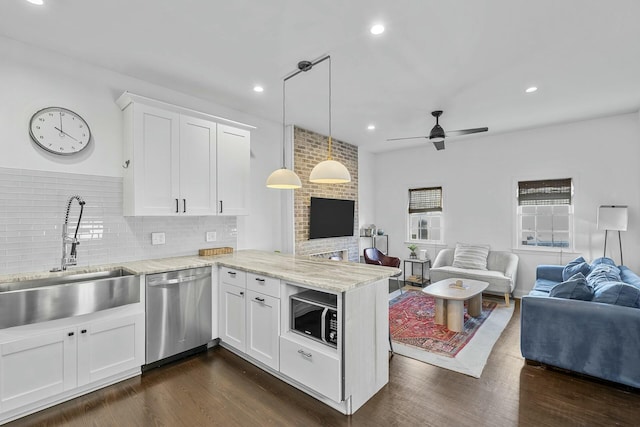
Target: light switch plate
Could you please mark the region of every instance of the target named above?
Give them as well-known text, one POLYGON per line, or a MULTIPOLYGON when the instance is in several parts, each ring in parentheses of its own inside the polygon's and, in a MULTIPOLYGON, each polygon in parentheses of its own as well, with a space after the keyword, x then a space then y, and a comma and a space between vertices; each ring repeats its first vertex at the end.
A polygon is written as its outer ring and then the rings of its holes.
POLYGON ((215 231, 209 231, 205 233, 205 241, 208 242, 213 242, 217 240, 217 232, 215 231))
POLYGON ((155 233, 151 233, 152 243, 152 245, 161 245, 165 244, 165 233, 161 232, 157 232, 155 233))

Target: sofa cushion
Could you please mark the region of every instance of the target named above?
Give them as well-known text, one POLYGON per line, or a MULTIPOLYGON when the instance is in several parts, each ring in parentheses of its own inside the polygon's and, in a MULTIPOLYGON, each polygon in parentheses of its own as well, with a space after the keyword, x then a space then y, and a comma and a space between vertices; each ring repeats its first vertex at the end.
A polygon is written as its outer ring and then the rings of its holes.
POLYGON ((554 297, 570 299, 575 299, 587 301, 591 301, 593 297, 593 289, 588 284, 585 277, 582 273, 577 273, 566 281, 559 283, 550 290, 549 295, 550 297, 554 297))
POLYGON ((582 273, 586 277, 590 273, 592 268, 590 264, 581 256, 580 256, 567 264, 564 268, 562 273, 563 281, 566 281, 573 276, 578 273, 582 273))
POLYGON ((640 289, 622 282, 612 282, 602 283, 600 287, 595 290, 593 301, 596 302, 611 304, 630 307, 640 307, 640 289))
POLYGON ((607 263, 599 263, 601 264, 596 264, 589 274, 586 278, 588 284, 592 286, 596 290, 600 286, 608 282, 621 282, 620 271, 615 265, 611 265, 607 263))
POLYGON ((640 289, 640 277, 626 266, 619 266, 620 273, 621 281, 640 289))
POLYGON ((458 268, 462 268, 482 270, 487 270, 487 259, 490 249, 488 245, 475 245, 460 243, 456 244, 452 266, 458 268))
POLYGON ((557 283, 559 282, 546 279, 537 279, 534 285, 533 290, 540 292, 544 292, 544 293, 548 294, 552 288, 559 284, 557 283))
POLYGON ((549 295, 549 292, 535 290, 535 289, 531 291, 530 290, 529 296, 546 297, 550 296, 549 295))

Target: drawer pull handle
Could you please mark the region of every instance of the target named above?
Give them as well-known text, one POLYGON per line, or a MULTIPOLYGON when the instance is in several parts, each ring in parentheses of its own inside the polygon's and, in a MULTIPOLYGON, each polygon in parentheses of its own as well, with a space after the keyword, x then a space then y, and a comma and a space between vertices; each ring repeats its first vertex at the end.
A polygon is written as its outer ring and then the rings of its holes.
POLYGON ((255 278, 255 280, 259 282, 263 282, 264 284, 265 280, 266 279, 260 278, 255 278))
POLYGON ((311 353, 307 353, 303 350, 302 349, 298 350, 298 353, 307 358, 311 358, 312 356, 312 354, 311 353))
POLYGON ((264 298, 256 297, 255 296, 255 300, 256 300, 260 302, 264 302, 265 300, 264 298))
POLYGON ((74 336, 74 332, 69 332, 68 335, 70 337, 74 336))
POLYGON ((81 332, 83 334, 87 333, 87 330, 86 329, 82 329, 81 332))
POLYGON ((228 271, 228 274, 233 277, 237 276, 236 275, 236 272, 228 271))

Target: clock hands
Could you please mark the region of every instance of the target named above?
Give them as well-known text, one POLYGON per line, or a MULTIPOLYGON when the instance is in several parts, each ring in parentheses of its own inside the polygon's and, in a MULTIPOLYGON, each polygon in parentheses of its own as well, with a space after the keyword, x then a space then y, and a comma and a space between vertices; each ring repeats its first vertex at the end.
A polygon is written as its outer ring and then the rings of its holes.
POLYGON ((57 130, 60 132, 60 133, 65 135, 69 137, 78 142, 78 140, 74 137, 65 132, 60 128, 56 127, 53 128, 57 130))

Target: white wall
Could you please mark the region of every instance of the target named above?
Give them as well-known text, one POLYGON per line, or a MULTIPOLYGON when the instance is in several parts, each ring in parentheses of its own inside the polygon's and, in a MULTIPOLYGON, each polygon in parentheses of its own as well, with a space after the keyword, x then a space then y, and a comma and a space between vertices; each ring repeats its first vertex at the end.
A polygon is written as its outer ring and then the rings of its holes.
POLYGON ((114 100, 126 90, 138 94, 229 119, 257 126, 251 136, 251 195, 250 216, 238 218, 238 248, 279 249, 281 245, 280 194, 275 190, 266 189, 264 183, 268 175, 280 165, 279 143, 281 139, 279 124, 248 115, 204 100, 133 78, 47 51, 0 37, 0 124, 2 130, 0 167, 117 177, 122 176, 122 115, 114 100), (69 158, 52 155, 36 147, 29 137, 28 129, 29 119, 34 112, 47 106, 61 106, 77 112, 87 120, 93 135, 92 146, 79 155, 69 158))
MULTIPOLYGON (((375 158, 375 219, 390 235, 390 255, 405 257, 409 254, 404 241, 396 236, 406 236, 407 188, 442 184, 445 221, 445 243, 452 248, 456 242, 489 243, 494 250, 510 250, 514 247, 515 189, 518 180, 572 177, 575 189, 575 253, 540 253, 528 251, 517 251, 520 258, 516 296, 528 293, 535 279, 535 266, 546 263, 555 264, 565 263, 580 254, 589 260, 602 255, 604 232, 596 229, 597 207, 602 204, 620 204, 629 206, 629 231, 622 233, 625 264, 636 271, 640 271, 640 241, 637 236, 640 229, 640 121, 637 113, 497 135, 470 136, 447 142, 446 150, 437 152, 429 142, 418 148, 377 154, 375 158)), ((607 251, 617 248, 617 239, 610 238, 607 251)), ((619 261, 618 250, 612 254, 619 261)))

